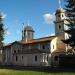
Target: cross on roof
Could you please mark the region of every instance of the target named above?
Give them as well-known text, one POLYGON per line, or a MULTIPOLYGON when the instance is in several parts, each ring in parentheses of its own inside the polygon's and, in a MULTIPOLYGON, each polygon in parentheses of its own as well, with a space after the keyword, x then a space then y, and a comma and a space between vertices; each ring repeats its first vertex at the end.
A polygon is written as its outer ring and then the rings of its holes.
POLYGON ((61 0, 59 0, 59 6, 61 9, 61 0))

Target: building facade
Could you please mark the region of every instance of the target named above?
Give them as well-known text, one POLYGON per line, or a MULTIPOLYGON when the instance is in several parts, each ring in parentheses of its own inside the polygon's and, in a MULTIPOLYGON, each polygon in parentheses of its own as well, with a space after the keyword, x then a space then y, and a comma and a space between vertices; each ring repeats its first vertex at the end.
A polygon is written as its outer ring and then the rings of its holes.
POLYGON ((64 29, 67 29, 66 22, 67 24, 66 18, 66 14, 64 9, 60 8, 61 9, 57 9, 55 14, 56 18, 56 21, 54 21, 55 25, 55 36, 43 37, 44 38, 34 39, 34 31, 32 27, 28 25, 27 26, 23 28, 22 35, 22 40, 18 41, 16 41, 5 46, 4 45, 3 52, 3 64, 9 65, 13 65, 26 66, 58 66, 59 64, 59 55, 61 54, 65 54, 66 50, 66 46, 65 45, 62 41, 64 39, 68 38, 68 34, 64 32, 64 29))

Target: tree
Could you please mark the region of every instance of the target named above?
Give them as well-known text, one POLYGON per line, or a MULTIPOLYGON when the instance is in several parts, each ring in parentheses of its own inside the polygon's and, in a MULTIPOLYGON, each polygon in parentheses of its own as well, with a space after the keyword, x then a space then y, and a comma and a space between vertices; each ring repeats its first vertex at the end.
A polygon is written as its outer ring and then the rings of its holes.
POLYGON ((4 31, 3 26, 4 26, 2 22, 3 20, 1 12, 0 15, 0 50, 3 46, 3 42, 4 38, 4 31))
POLYGON ((67 17, 68 25, 67 23, 68 29, 64 31, 69 34, 69 38, 63 41, 65 42, 65 43, 72 47, 73 51, 75 48, 75 0, 66 0, 66 3, 65 8, 67 13, 67 17))
POLYGON ((73 22, 75 23, 75 0, 66 0, 67 4, 64 6, 66 6, 66 10, 68 14, 69 19, 73 22))

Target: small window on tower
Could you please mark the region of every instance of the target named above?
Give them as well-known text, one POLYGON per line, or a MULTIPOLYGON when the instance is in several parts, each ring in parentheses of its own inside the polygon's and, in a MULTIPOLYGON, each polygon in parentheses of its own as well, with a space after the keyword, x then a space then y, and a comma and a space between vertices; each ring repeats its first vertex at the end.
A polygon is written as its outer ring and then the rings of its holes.
POLYGON ((63 17, 64 17, 63 13, 62 16, 63 17))

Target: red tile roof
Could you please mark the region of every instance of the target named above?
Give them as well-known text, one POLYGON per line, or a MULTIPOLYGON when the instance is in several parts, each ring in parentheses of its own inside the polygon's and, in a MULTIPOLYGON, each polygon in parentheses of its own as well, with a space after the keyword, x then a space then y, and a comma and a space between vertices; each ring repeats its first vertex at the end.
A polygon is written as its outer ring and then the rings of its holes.
POLYGON ((24 41, 26 40, 16 41, 5 46, 3 47, 9 47, 13 44, 15 43, 24 44, 24 45, 27 44, 31 44, 40 42, 49 41, 50 41, 56 37, 57 36, 48 36, 50 37, 46 37, 37 39, 28 40, 30 41, 26 42, 24 41))
POLYGON ((54 36, 49 36, 51 37, 47 37, 36 39, 30 40, 27 42, 24 41, 26 40, 22 40, 21 43, 25 44, 38 43, 39 42, 50 41, 56 37, 54 36))

